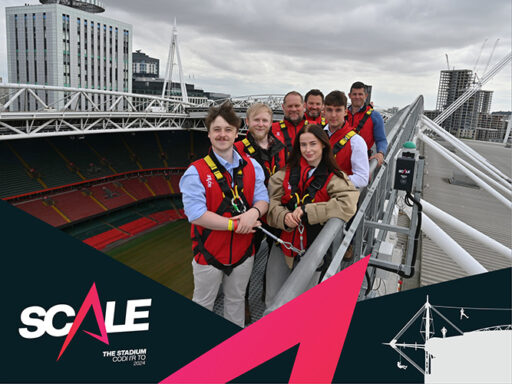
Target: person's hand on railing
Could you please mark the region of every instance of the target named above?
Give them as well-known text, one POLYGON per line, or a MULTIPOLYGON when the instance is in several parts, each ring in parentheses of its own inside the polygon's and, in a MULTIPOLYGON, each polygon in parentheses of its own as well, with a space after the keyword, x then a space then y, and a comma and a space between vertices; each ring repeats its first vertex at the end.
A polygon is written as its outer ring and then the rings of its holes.
POLYGON ((381 166, 383 164, 384 160, 384 154, 381 152, 379 152, 369 158, 370 162, 372 159, 376 159, 378 162, 378 166, 381 166))

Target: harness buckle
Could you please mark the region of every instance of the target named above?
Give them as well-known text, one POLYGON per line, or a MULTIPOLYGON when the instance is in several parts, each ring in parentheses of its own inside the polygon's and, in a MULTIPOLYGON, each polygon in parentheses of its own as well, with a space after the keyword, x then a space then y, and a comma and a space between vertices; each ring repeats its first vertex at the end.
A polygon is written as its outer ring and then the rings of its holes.
POLYGON ((240 196, 236 196, 231 199, 231 204, 234 212, 240 214, 245 213, 246 211, 246 207, 243 201, 240 196))

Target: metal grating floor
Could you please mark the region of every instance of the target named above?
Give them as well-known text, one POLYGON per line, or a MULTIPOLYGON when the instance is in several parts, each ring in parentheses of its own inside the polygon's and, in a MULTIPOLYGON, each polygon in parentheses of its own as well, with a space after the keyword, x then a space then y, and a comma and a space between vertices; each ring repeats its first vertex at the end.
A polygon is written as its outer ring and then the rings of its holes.
MULTIPOLYGON (((251 313, 251 324, 261 318, 265 309, 265 305, 262 299, 263 282, 263 278, 266 265, 268 250, 267 241, 263 239, 261 246, 256 255, 252 273, 249 285, 249 302, 251 313)), ((221 316, 223 315, 223 299, 222 286, 221 286, 215 303, 213 311, 217 314, 221 316)))

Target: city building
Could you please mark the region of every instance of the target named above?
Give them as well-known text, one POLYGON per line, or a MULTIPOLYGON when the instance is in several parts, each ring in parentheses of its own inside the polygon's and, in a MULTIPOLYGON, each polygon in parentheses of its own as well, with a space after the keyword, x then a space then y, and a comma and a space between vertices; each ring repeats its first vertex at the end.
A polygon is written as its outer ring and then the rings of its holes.
POLYGON ((153 78, 159 78, 159 59, 153 58, 144 53, 140 50, 136 50, 136 51, 132 53, 132 62, 133 78, 144 78, 148 77, 153 78))
MULTIPOLYGON (((132 55, 133 66, 132 83, 132 93, 151 95, 161 96, 162 94, 164 79, 159 77, 159 59, 153 58, 149 56, 140 50, 136 50, 132 55)), ((188 97, 201 97, 216 100, 229 98, 230 94, 211 92, 206 92, 201 89, 196 88, 194 84, 185 83, 188 97)), ((181 84, 174 82, 167 85, 167 90, 166 94, 169 96, 181 96, 181 84)))
MULTIPOLYGON (((441 123, 441 126, 455 136, 461 138, 473 139, 489 141, 502 141, 506 131, 507 117, 499 114, 491 114, 491 107, 493 91, 479 90, 460 107, 441 123)), ((432 111, 425 111, 424 114, 433 120, 447 108, 474 84, 475 80, 475 74, 470 70, 466 69, 456 70, 441 70, 436 106, 436 109, 432 111)))
MULTIPOLYGON (((10 83, 30 84, 93 89, 108 91, 131 92, 132 64, 132 25, 97 15, 104 12, 103 4, 96 0, 39 0, 43 4, 6 7, 8 75, 10 83)), ((67 101, 64 91, 61 98, 41 89, 37 94, 46 104, 58 106, 67 101)), ((12 110, 35 110, 42 109, 40 103, 21 98, 12 110)), ((109 95, 95 94, 92 101, 100 105, 101 109, 107 109, 116 98, 109 95)), ((79 109, 92 110, 92 104, 85 97, 77 101, 79 109)))

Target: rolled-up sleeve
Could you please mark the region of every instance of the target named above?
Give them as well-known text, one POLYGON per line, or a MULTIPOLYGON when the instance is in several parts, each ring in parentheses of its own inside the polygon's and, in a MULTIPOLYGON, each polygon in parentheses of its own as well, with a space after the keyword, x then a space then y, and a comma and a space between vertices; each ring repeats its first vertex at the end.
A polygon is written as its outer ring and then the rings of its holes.
POLYGON ((202 216, 207 211, 206 200, 206 195, 204 187, 200 180, 200 178, 197 169, 192 165, 187 170, 181 178, 179 185, 182 196, 182 200, 185 214, 187 217, 189 222, 192 222, 202 216))
POLYGON ((350 162, 351 160, 352 175, 348 176, 350 180, 356 188, 362 188, 367 186, 369 178, 369 164, 367 147, 366 143, 362 137, 358 135, 354 135, 351 139, 351 148, 352 152, 350 162))
POLYGON ((264 172, 260 164, 256 160, 251 158, 251 161, 254 166, 255 172, 255 186, 253 202, 254 203, 261 201, 269 202, 269 197, 267 189, 264 182, 265 178, 264 172))
POLYGON ((382 116, 379 112, 375 111, 371 114, 371 118, 373 123, 373 134, 376 145, 377 152, 381 152, 384 154, 386 154, 388 144, 385 132, 384 122, 382 116))

